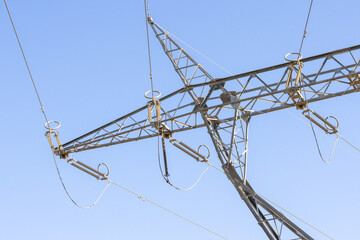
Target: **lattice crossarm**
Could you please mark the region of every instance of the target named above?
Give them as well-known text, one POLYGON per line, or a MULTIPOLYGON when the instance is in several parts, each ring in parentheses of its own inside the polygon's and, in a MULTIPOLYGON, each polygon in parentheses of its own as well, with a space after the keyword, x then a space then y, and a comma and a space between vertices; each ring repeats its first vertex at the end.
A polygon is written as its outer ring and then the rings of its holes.
MULTIPOLYGON (((204 82, 190 85, 176 91, 160 99, 162 108, 161 120, 174 132, 184 131, 205 126, 203 121, 196 121, 192 120, 202 112, 206 112, 208 118, 222 125, 227 122, 234 122, 234 109, 239 108, 242 112, 239 117, 246 117, 259 115, 292 107, 297 105, 289 98, 286 86, 286 76, 289 64, 282 64, 225 78, 217 79, 212 82, 204 82), (228 88, 227 97, 221 98, 225 91, 214 91, 217 85, 228 88), (208 90, 203 99, 191 94, 201 92, 205 86, 208 90), (280 72, 278 80, 272 75, 276 71, 280 72)), ((360 64, 359 53, 360 45, 304 59, 304 66, 300 83, 297 87, 300 93, 305 96, 307 103, 319 101, 360 91, 359 84, 360 64), (318 68, 312 67, 312 61, 319 61, 318 68), (345 58, 344 54, 353 56, 351 58, 345 58)), ((148 104, 128 114, 64 144, 63 147, 65 152, 76 152, 133 141, 144 139, 157 136, 158 132, 148 118, 148 104)), ((243 133, 239 132, 241 138, 245 139, 243 133)), ((61 153, 59 148, 56 153, 61 153)), ((226 150, 222 149, 222 154, 226 150)))
POLYGON ((95 129, 62 145, 55 149, 55 153, 60 156, 72 153, 120 144, 155 137, 162 134, 171 134, 198 128, 205 126, 201 118, 197 117, 200 111, 195 105, 192 98, 188 96, 189 89, 183 88, 159 99, 154 105, 151 101, 144 106, 136 110, 117 119, 95 129))
MULTIPOLYGON (((360 90, 360 70, 359 66, 360 58, 360 45, 336 51, 307 58, 303 60, 304 65, 300 75, 293 76, 294 79, 299 76, 299 82, 296 86, 288 87, 286 78, 289 74, 289 70, 293 63, 287 63, 224 78, 215 79, 215 84, 222 84, 230 94, 237 97, 224 97, 221 92, 212 92, 211 96, 204 101, 209 109, 221 108, 231 104, 233 108, 237 105, 243 110, 247 112, 249 116, 254 116, 295 106, 301 110, 305 104, 313 102, 335 97, 353 93, 360 90)), ((210 83, 204 83, 188 86, 194 89, 201 88, 210 83)))

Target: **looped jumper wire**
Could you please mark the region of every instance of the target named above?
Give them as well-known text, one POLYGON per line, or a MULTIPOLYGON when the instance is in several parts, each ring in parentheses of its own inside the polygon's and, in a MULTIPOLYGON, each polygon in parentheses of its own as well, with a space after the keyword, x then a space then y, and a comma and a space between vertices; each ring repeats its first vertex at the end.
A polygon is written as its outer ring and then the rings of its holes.
MULTIPOLYGON (((160 171, 163 178, 166 182, 168 184, 172 187, 180 191, 187 191, 192 189, 195 187, 212 164, 209 163, 207 157, 205 157, 199 153, 195 151, 188 146, 181 142, 175 139, 171 139, 170 142, 175 146, 179 146, 173 142, 177 142, 182 143, 182 146, 187 146, 187 147, 191 152, 188 151, 182 147, 177 147, 181 150, 188 154, 194 158, 198 161, 207 163, 207 166, 200 175, 197 179, 190 187, 186 188, 181 188, 176 186, 170 181, 169 176, 170 176, 168 172, 167 159, 165 141, 163 136, 162 138, 162 142, 163 158, 164 162, 165 174, 164 172, 161 165, 160 148, 160 143, 158 140, 158 162, 160 171)), ((206 146, 208 150, 208 147, 205 145, 200 145, 199 148, 200 150, 201 146, 206 146)), ((210 156, 210 152, 209 150, 208 156, 210 156)))

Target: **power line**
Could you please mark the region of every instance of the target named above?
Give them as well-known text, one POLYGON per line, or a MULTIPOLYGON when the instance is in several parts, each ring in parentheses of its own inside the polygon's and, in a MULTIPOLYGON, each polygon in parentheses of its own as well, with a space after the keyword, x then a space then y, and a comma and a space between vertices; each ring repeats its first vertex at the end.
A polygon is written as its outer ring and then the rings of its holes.
POLYGON ((26 65, 26 67, 28 71, 28 73, 32 82, 32 84, 36 94, 42 112, 46 121, 47 122, 48 122, 47 118, 42 102, 39 94, 34 80, 29 66, 20 41, 18 34, 16 30, 15 25, 11 16, 6 0, 3 0, 4 3, 10 20, 11 22, 12 27, 18 43, 20 49, 22 54, 22 56, 26 65))
POLYGON ((299 56, 300 56, 302 49, 304 40, 306 36, 307 32, 307 28, 310 15, 312 7, 313 1, 314 0, 311 0, 311 1, 307 17, 306 23, 305 25, 303 34, 299 50, 299 56))
MULTIPOLYGON (((342 135, 336 134, 337 136, 343 140, 349 145, 359 152, 360 152, 360 149, 355 146, 350 142, 341 136, 342 135)), ((309 123, 303 119, 298 117, 298 116, 294 114, 289 111, 286 111, 294 117, 298 119, 300 121, 306 124, 310 125, 310 123, 309 123)), ((348 148, 345 148, 341 145, 339 146, 344 148, 343 149, 347 151, 355 157, 359 158, 360 160, 360 155, 356 155, 351 152, 348 148)), ((326 136, 330 139, 330 136, 324 133, 322 133, 326 136)))
MULTIPOLYGON (((137 196, 141 199, 149 202, 175 215, 183 219, 216 235, 222 238, 226 239, 226 238, 214 232, 209 229, 204 227, 199 224, 192 221, 186 218, 181 215, 174 212, 150 200, 145 198, 138 194, 130 190, 125 188, 117 183, 108 180, 108 185, 104 189, 97 200, 92 205, 88 206, 91 207, 97 203, 105 191, 111 183, 137 196)), ((5 5, 15 33, 17 40, 23 56, 25 62, 37 96, 40 105, 46 121, 48 122, 43 106, 34 81, 29 67, 18 36, 13 22, 8 8, 5 0, 4 1, 5 5)), ((146 25, 147 29, 148 49, 149 57, 150 75, 152 91, 153 91, 152 71, 151 66, 150 47, 149 43, 148 26, 148 22, 146 25)), ((310 15, 311 7, 313 0, 311 3, 306 24, 304 33, 300 48, 300 53, 302 47, 303 41, 305 37, 307 24, 308 24, 308 20, 310 15)), ((72 199, 68 193, 60 175, 60 173, 56 161, 55 164, 62 184, 66 192, 71 200, 77 205, 72 199)), ((299 219, 308 225, 330 238, 333 239, 324 233, 297 217, 299 219)), ((145 8, 145 16, 147 16, 146 4, 146 0, 144 0, 145 8)), ((348 142, 348 141, 341 137, 345 141, 359 151, 360 150, 348 142)), ((296 217, 296 216, 282 208, 283 210, 296 217)), ((54 160, 55 160, 54 152, 53 154, 54 160)), ((281 208, 281 207, 273 203, 277 206, 281 208)))
POLYGON ((344 138, 338 134, 336 135, 341 138, 343 140, 348 144, 359 152, 360 152, 360 149, 344 138))
POLYGON ((330 239, 335 240, 335 239, 330 236, 317 228, 314 226, 310 224, 304 220, 300 218, 294 214, 290 212, 274 202, 262 195, 258 193, 255 193, 265 199, 269 202, 270 202, 276 206, 289 214, 302 222, 315 230, 322 234, 330 239))
MULTIPOLYGON (((328 163, 330 162, 333 156, 335 149, 337 143, 339 139, 339 135, 337 134, 336 133, 337 137, 336 140, 334 142, 332 150, 330 156, 328 160, 325 160, 320 149, 320 148, 317 136, 311 120, 309 120, 312 131, 316 144, 317 149, 320 157, 323 162, 327 164, 328 163)), ((306 96, 306 94, 304 94, 305 98, 305 101, 307 101, 306 96)), ((308 116, 310 116, 310 113, 308 113, 308 116)))
MULTIPOLYGON (((260 196, 269 202, 270 202, 275 205, 279 208, 286 212, 297 219, 304 223, 315 230, 327 237, 334 240, 335 239, 331 237, 327 234, 317 228, 304 220, 287 210, 274 202, 262 195, 257 192, 255 193, 260 196)), ((210 165, 217 170, 225 175, 226 175, 225 172, 211 164, 210 165)))
POLYGON ((56 167, 57 173, 63 188, 66 194, 72 203, 76 206, 82 209, 88 209, 96 205, 100 200, 107 189, 110 185, 111 183, 109 182, 102 191, 96 200, 91 204, 87 206, 83 206, 77 203, 71 196, 63 180, 54 154, 53 153, 54 162, 56 167))
MULTIPOLYGON (((226 239, 225 237, 183 216, 163 206, 132 191, 111 180, 107 180, 108 183, 99 196, 95 202, 90 205, 85 207, 80 205, 75 201, 73 199, 69 193, 64 183, 59 169, 55 157, 54 152, 52 152, 57 172, 62 186, 70 200, 74 203, 73 204, 80 208, 87 209, 93 207, 101 198, 105 192, 108 187, 112 184, 121 188, 132 194, 137 196, 144 201, 146 201, 164 210, 171 213, 176 216, 181 218, 221 238, 226 239)), ((6 1, 7 0, 3 0, 7 10, 15 35, 25 63, 37 97, 39 103, 46 122, 48 122, 46 114, 39 94, 29 66, 25 55, 19 38, 13 21, 8 7, 6 1)), ((148 47, 150 73, 152 93, 153 95, 153 87, 152 74, 151 61, 149 40, 147 18, 146 20, 148 47)), ((145 8, 145 16, 147 17, 146 0, 144 0, 145 8)), ((197 183, 210 165, 210 163, 205 171, 201 175, 196 183, 197 183)), ((51 130, 50 126, 49 128, 50 132, 51 130)))
POLYGON ((147 39, 148 58, 149 68, 150 74, 149 72, 150 77, 151 85, 152 98, 154 99, 154 93, 153 76, 152 72, 151 55, 150 42, 149 38, 148 23, 148 19, 149 15, 148 10, 148 2, 145 0, 144 0, 145 18, 146 29, 147 39))
POLYGON ((158 162, 160 171, 163 178, 166 182, 167 183, 172 187, 180 191, 187 191, 193 189, 199 182, 205 173, 209 168, 212 165, 209 163, 207 163, 207 166, 200 175, 197 179, 190 187, 186 188, 181 188, 176 186, 171 182, 170 182, 169 178, 164 175, 161 165, 160 160, 160 155, 158 151, 158 162))
POLYGON ((199 224, 167 208, 147 198, 146 198, 139 194, 131 190, 126 188, 119 184, 113 181, 109 180, 107 180, 111 183, 116 186, 121 188, 130 193, 136 196, 140 199, 144 201, 146 201, 168 212, 186 221, 211 233, 223 239, 227 239, 227 238, 199 224))
MULTIPOLYGON (((322 154, 319 144, 317 136, 310 117, 310 112, 307 113, 308 116, 311 128, 315 141, 318 153, 321 159, 324 163, 329 163, 331 160, 333 156, 335 149, 337 143, 339 139, 339 135, 337 135, 337 137, 333 145, 333 147, 330 156, 328 160, 325 160, 322 154)), ((307 28, 311 11, 313 2, 313 0, 311 0, 310 6, 309 8, 307 17, 302 38, 299 50, 299 57, 301 57, 301 53, 305 37, 306 37, 307 32, 307 28)), ((305 100, 306 103, 307 101, 306 91, 303 91, 305 100)), ((298 59, 298 64, 302 64, 300 61, 300 59, 298 59)), ((304 80, 302 79, 301 80, 304 84, 304 80)), ((306 107, 308 109, 309 109, 307 105, 306 107)))
MULTIPOLYGON (((25 63, 34 89, 40 106, 45 119, 46 123, 49 123, 45 110, 38 91, 33 77, 26 57, 24 52, 14 23, 9 10, 6 0, 3 0, 10 20, 12 25, 13 30, 15 35, 20 49, 25 63)), ((85 209, 87 209, 93 207, 101 198, 110 184, 110 183, 105 187, 95 202, 94 202, 88 206, 82 206, 75 201, 71 196, 63 180, 56 160, 54 152, 52 151, 53 158, 57 173, 62 186, 69 199, 73 202, 73 204, 80 208, 85 209)), ((51 134, 51 128, 49 125, 49 131, 51 134)))

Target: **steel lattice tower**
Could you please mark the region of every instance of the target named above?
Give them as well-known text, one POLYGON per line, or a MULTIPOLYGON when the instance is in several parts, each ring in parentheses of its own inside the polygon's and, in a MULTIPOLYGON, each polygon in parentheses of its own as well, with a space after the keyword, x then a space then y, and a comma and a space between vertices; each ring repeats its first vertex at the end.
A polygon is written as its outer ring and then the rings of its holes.
MULTIPOLYGON (((355 56, 360 53, 360 45, 355 46, 302 59, 298 58, 294 61, 223 78, 214 78, 198 63, 162 28, 149 17, 148 22, 184 85, 181 89, 160 98, 152 96, 146 105, 113 121, 64 144, 60 142, 57 132, 51 130, 46 133, 54 152, 63 159, 68 159, 69 154, 104 147, 155 137, 162 136, 163 142, 168 140, 182 150, 199 161, 208 161, 206 157, 185 144, 172 138, 173 134, 198 128, 205 128, 210 136, 217 153, 218 158, 226 175, 269 239, 314 239, 268 202, 258 195, 251 186, 248 180, 247 173, 248 131, 251 118, 259 115, 294 107, 299 110, 313 123, 329 134, 336 133, 338 128, 307 107, 310 103, 353 93, 360 91, 360 80, 358 67, 360 62, 355 56), (54 134, 58 142, 58 146, 54 148, 51 138, 54 134)), ((86 165, 70 158, 69 162, 99 178, 101 177, 86 165)))

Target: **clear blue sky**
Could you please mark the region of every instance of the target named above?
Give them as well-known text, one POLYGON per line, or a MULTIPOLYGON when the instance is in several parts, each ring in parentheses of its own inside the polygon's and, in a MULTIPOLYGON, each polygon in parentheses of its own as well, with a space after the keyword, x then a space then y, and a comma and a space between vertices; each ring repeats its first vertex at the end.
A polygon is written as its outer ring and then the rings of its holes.
MULTIPOLYGON (((150 89, 143 1, 40 1, 7 1, 26 55, 49 118, 61 122, 60 137, 65 142, 144 105, 147 101, 142 95, 150 89)), ((44 121, 4 6, 1 1, 0 6, 0 29, 1 129, 0 239, 25 239, 30 240, 71 239, 219 239, 213 235, 137 198, 118 188, 111 186, 97 205, 89 210, 78 209, 69 201, 62 188, 56 173, 49 146, 45 137, 44 121)), ((319 158, 310 127, 292 115, 302 116, 300 111, 291 110, 253 117, 250 130, 249 178, 255 190, 337 239, 355 239, 358 235, 360 208, 360 154, 340 141, 331 163, 325 165, 319 158)), ((224 1, 186 0, 178 1, 150 0, 150 12, 156 22, 234 74, 282 63, 284 54, 298 50, 310 1, 224 1)), ((207 172, 195 189, 187 192, 176 191, 163 181, 158 168, 156 138, 77 154, 72 157, 95 166, 100 162, 105 162, 111 166, 111 179, 231 239, 266 239, 264 234, 225 176, 212 169, 207 172)), ((360 44, 358 14, 360 4, 358 0, 329 1, 315 0, 303 49, 304 57, 354 45, 360 44)), ((346 96, 313 104, 310 107, 325 115, 336 115, 340 121, 340 134, 359 147, 360 115, 358 110, 359 94, 346 96)), ((71 194, 81 205, 91 204, 106 183, 97 181, 59 160, 60 169, 71 194)), ((151 31, 150 33, 155 88, 165 94, 181 88, 181 82, 151 31)), ((204 169, 204 165, 169 150, 172 180, 180 186, 190 185, 204 169)), ((190 54, 215 77, 226 76, 220 69, 188 48, 190 54)), ((189 137, 197 144, 211 144, 209 138, 200 130, 189 137)), ((332 145, 327 137, 319 132, 319 140, 325 155, 329 155, 332 145)), ((327 239, 296 220, 294 221, 317 239, 327 239)), ((211 162, 218 164, 213 148, 211 162)))

